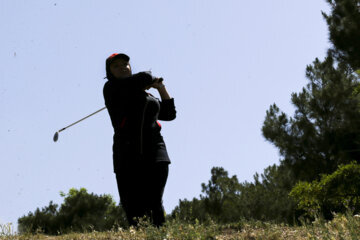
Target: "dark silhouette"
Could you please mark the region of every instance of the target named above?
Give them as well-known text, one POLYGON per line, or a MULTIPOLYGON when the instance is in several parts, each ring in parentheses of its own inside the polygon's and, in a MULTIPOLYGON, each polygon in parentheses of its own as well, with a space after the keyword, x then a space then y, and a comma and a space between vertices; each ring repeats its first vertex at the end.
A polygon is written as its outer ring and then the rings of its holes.
POLYGON ((174 99, 170 97, 166 89, 162 78, 156 78, 147 72, 141 72, 136 74, 132 74, 129 62, 130 58, 124 54, 112 54, 106 61, 106 72, 108 81, 105 83, 103 92, 105 100, 105 104, 108 110, 114 130, 113 156, 114 170, 116 176, 121 203, 126 213, 128 221, 130 225, 137 225, 137 219, 145 216, 149 218, 154 225, 161 226, 165 221, 164 211, 162 203, 162 197, 168 174, 168 165, 170 162, 165 143, 161 134, 161 126, 158 120, 164 120, 169 121, 175 119, 176 113, 174 103, 174 99), (161 97, 161 101, 145 91, 150 88, 154 88, 158 90, 161 97))

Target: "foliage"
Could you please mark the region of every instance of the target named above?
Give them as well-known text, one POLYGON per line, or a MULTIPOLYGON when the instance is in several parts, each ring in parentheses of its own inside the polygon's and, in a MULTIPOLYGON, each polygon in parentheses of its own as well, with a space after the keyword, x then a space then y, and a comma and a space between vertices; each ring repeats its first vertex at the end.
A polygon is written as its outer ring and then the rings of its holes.
POLYGON ((299 94, 294 93, 291 100, 296 109, 294 116, 289 118, 285 113, 281 112, 274 103, 267 112, 262 131, 265 138, 279 148, 280 153, 283 157, 282 164, 292 170, 297 180, 311 181, 317 179, 320 173, 328 174, 334 171, 339 164, 345 164, 355 160, 360 160, 360 127, 359 123, 360 115, 360 99, 353 95, 354 90, 358 85, 359 78, 350 71, 345 65, 340 64, 336 65, 330 53, 322 63, 317 58, 313 64, 307 67, 306 71, 306 75, 310 82, 307 85, 299 94))
POLYGON ((263 175, 255 174, 253 183, 246 182, 241 184, 241 192, 239 200, 240 210, 240 216, 248 220, 253 219, 264 221, 270 221, 280 223, 287 223, 292 224, 294 223, 295 209, 295 203, 290 199, 288 195, 293 185, 293 177, 290 171, 282 166, 272 165, 265 169, 263 175))
POLYGON ((314 217, 319 211, 327 218, 331 218, 331 212, 346 212, 346 209, 351 209, 354 211, 360 211, 360 165, 354 162, 347 165, 340 165, 336 171, 329 175, 322 175, 321 180, 317 181, 316 180, 310 183, 306 182, 299 182, 292 190, 290 194, 298 203, 298 208, 302 209, 310 216, 314 217))
POLYGON ((213 167, 211 170, 211 178, 208 182, 208 184, 202 183, 202 192, 205 195, 200 195, 200 197, 203 202, 204 209, 208 215, 215 219, 219 222, 231 222, 238 219, 239 213, 238 202, 240 191, 240 185, 236 176, 228 177, 228 172, 221 167, 213 167))
POLYGON ((195 198, 191 201, 186 200, 180 200, 178 206, 172 211, 172 217, 181 219, 181 220, 193 223, 198 220, 202 222, 207 222, 212 219, 218 222, 229 222, 237 219, 239 215, 236 211, 236 206, 239 194, 240 184, 239 184, 236 176, 228 177, 228 172, 220 167, 213 167, 211 170, 211 179, 207 185, 202 184, 202 191, 205 195, 200 195, 200 199, 195 198))
POLYGON ((322 13, 327 22, 330 34, 329 35, 330 40, 334 45, 331 51, 334 55, 338 61, 348 63, 355 70, 360 69, 360 60, 359 56, 360 48, 360 0, 327 0, 331 7, 331 14, 322 13))
POLYGON ((40 231, 46 233, 51 233, 56 234, 60 229, 58 218, 58 209, 57 211, 58 206, 57 204, 53 204, 53 203, 51 200, 48 207, 44 207, 40 210, 38 207, 34 213, 30 212, 29 212, 28 216, 24 216, 18 219, 18 229, 20 233, 30 232, 34 233, 38 231, 40 231))
POLYGON ((61 196, 64 197, 64 202, 58 210, 58 205, 50 201, 49 206, 40 209, 38 207, 34 213, 30 212, 29 214, 18 219, 19 229, 20 233, 29 232, 34 233, 38 231, 48 234, 56 234, 70 232, 82 232, 95 230, 98 231, 110 230, 115 225, 126 226, 126 220, 125 215, 121 207, 115 205, 115 203, 110 195, 103 195, 89 194, 86 189, 82 188, 79 190, 73 188, 70 189, 68 194, 61 193, 61 196))
POLYGON ((328 24, 330 33, 330 40, 334 46, 328 52, 327 57, 321 62, 318 58, 306 68, 306 76, 310 82, 298 93, 292 93, 291 101, 295 108, 294 116, 290 117, 279 109, 276 104, 271 105, 268 111, 262 129, 263 136, 278 148, 281 156, 280 167, 291 172, 291 185, 301 180, 291 192, 291 196, 298 201, 300 211, 295 215, 298 216, 302 210, 313 216, 320 212, 327 218, 331 218, 331 211, 345 212, 344 202, 356 207, 359 199, 348 194, 355 194, 354 189, 358 186, 356 173, 355 162, 347 166, 350 172, 346 172, 347 168, 342 165, 355 161, 360 162, 360 127, 359 123, 360 115, 360 59, 359 55, 360 49, 360 0, 327 0, 331 7, 331 15, 323 14, 328 24), (335 172, 339 165, 343 166, 335 172))
POLYGON ((50 239, 57 240, 78 239, 89 240, 93 239, 102 240, 114 240, 120 239, 127 240, 154 239, 182 240, 186 239, 197 240, 204 240, 217 239, 221 240, 232 239, 290 239, 294 240, 317 239, 339 239, 348 240, 357 239, 360 234, 360 217, 349 213, 343 215, 339 214, 335 215, 333 221, 325 221, 322 219, 317 219, 311 223, 306 223, 302 226, 289 226, 282 224, 274 224, 265 222, 253 221, 242 221, 230 224, 216 224, 212 222, 205 225, 198 222, 193 224, 189 224, 175 219, 166 223, 163 227, 157 228, 153 226, 148 222, 142 222, 138 228, 131 227, 127 229, 117 228, 110 231, 100 232, 94 231, 86 233, 70 233, 59 236, 52 237, 42 234, 28 234, 5 236, 0 236, 0 240, 14 240, 37 239, 41 240, 50 239))
MULTIPOLYGON (((268 111, 262 129, 263 136, 277 147, 282 158, 279 166, 273 165, 265 169, 263 175, 255 174, 253 183, 239 183, 236 176, 228 177, 228 173, 222 168, 213 168, 211 178, 207 185, 203 183, 201 199, 186 200, 180 201, 179 206, 174 210, 172 215, 193 222, 197 219, 202 222, 212 219, 220 223, 226 223, 239 219, 253 219, 268 221, 294 223, 298 216, 302 214, 305 208, 296 209, 296 204, 288 195, 297 181, 312 181, 319 180, 322 174, 332 174, 340 164, 348 164, 354 160, 360 161, 360 91, 360 70, 353 71, 360 68, 359 47, 360 36, 359 1, 343 0, 328 0, 332 9, 331 15, 323 14, 329 26, 331 40, 333 44, 333 48, 329 50, 326 58, 321 62, 318 58, 306 68, 306 76, 309 81, 301 92, 292 94, 291 101, 295 108, 294 116, 290 117, 279 109, 276 104, 271 105, 268 111)), ((324 194, 323 189, 308 183, 303 183, 302 187, 308 191, 302 197, 309 199, 316 198, 318 192, 324 194)), ((339 193, 340 182, 334 182, 329 187, 328 192, 339 193)), ((320 209, 329 213, 333 206, 325 205, 320 209)), ((339 204, 340 199, 334 197, 333 204, 339 204)), ((349 182, 349 187, 357 185, 349 182)))
POLYGON ((259 176, 259 174, 254 174, 254 183, 244 182, 246 183, 239 183, 236 176, 229 177, 227 171, 220 167, 214 167, 211 171, 211 178, 207 184, 202 184, 202 194, 199 199, 195 198, 191 201, 186 200, 180 200, 178 205, 172 212, 171 217, 179 219, 186 222, 195 223, 197 219, 202 223, 207 223, 212 220, 218 223, 227 223, 236 222, 242 219, 252 220, 251 219, 266 221, 293 223, 295 203, 287 196, 293 186, 291 172, 282 167, 274 165, 264 170, 264 173, 259 176))
POLYGON ((190 223, 194 224, 196 221, 200 221, 202 223, 209 222, 207 221, 211 219, 210 218, 209 214, 205 211, 204 202, 205 201, 201 200, 194 198, 190 201, 186 199, 182 200, 179 200, 179 204, 174 209, 171 214, 167 218, 167 220, 178 219, 184 222, 190 223))

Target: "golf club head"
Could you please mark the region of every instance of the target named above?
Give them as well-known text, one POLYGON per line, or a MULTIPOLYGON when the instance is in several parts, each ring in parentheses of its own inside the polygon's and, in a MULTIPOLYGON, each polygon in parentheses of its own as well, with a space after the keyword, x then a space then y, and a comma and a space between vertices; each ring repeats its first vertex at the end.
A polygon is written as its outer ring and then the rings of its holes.
POLYGON ((53 141, 56 142, 57 142, 59 136, 59 132, 57 132, 54 134, 53 141))

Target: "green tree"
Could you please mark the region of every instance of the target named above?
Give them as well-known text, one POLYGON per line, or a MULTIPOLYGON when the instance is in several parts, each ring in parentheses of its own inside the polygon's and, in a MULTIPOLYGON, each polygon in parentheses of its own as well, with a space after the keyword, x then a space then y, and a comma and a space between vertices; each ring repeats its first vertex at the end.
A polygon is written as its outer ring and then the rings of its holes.
POLYGON ((230 222, 235 220, 239 218, 238 200, 240 193, 240 185, 236 176, 228 177, 228 172, 221 167, 213 167, 211 170, 211 178, 208 182, 208 184, 202 183, 202 192, 204 195, 199 196, 204 202, 204 207, 206 212, 214 219, 220 222, 230 222))
POLYGON ((49 206, 41 208, 41 211, 38 207, 34 212, 35 213, 30 212, 27 216, 24 216, 18 219, 18 229, 20 233, 30 232, 35 233, 39 231, 50 234, 56 234, 59 229, 58 214, 58 205, 50 201, 49 206))
MULTIPOLYGON (((292 223, 295 217, 300 215, 302 210, 296 211, 294 202, 288 195, 295 184, 300 180, 309 182, 320 179, 322 174, 331 174, 336 170, 339 164, 347 164, 354 160, 360 161, 360 86, 359 82, 360 72, 360 39, 359 0, 326 0, 331 4, 331 15, 323 14, 329 26, 330 41, 334 44, 323 61, 317 59, 306 68, 306 76, 310 82, 298 93, 292 93, 291 100, 295 108, 294 116, 290 117, 279 109, 276 104, 271 105, 268 111, 262 128, 262 132, 265 139, 274 144, 279 150, 281 157, 279 166, 271 166, 265 169, 263 175, 255 174, 253 183, 246 182, 237 185, 235 180, 228 177, 226 171, 220 168, 212 170, 212 177, 207 185, 202 184, 204 195, 198 200, 181 202, 177 211, 185 216, 196 212, 197 217, 208 215, 222 221, 244 217, 248 219, 266 220, 292 223), (231 217, 224 217, 223 213, 231 209, 231 217), (227 183, 233 186, 238 185, 234 189, 226 190, 227 183)), ((335 185, 331 186, 336 189, 335 185)))
MULTIPOLYGON (((327 0, 331 7, 331 15, 323 14, 328 24, 330 33, 329 38, 333 45, 324 61, 316 60, 306 68, 306 76, 310 82, 298 93, 292 93, 291 100, 295 108, 294 117, 289 117, 274 104, 270 108, 266 113, 266 117, 262 129, 264 137, 278 148, 281 156, 280 166, 291 170, 294 179, 291 183, 301 182, 292 189, 291 195, 298 203, 300 212, 306 212, 312 216, 319 211, 329 219, 332 211, 344 211, 343 204, 346 198, 338 197, 349 193, 343 190, 345 181, 348 189, 358 188, 354 174, 351 179, 355 181, 346 181, 342 171, 333 172, 340 166, 348 164, 354 160, 360 162, 360 86, 359 81, 360 69, 360 2, 356 0, 327 0)), ((353 192, 355 200, 358 192, 353 192)))
POLYGON ((327 175, 323 175, 319 181, 315 180, 311 183, 305 182, 298 182, 289 195, 294 198, 297 203, 298 208, 306 212, 307 216, 313 217, 320 212, 328 219, 332 217, 332 212, 344 212, 349 209, 356 212, 360 210, 360 165, 354 162, 346 165, 340 165, 334 173, 327 175))
POLYGON ((203 200, 195 198, 194 198, 190 201, 186 199, 183 200, 179 200, 179 204, 175 207, 170 216, 171 218, 186 222, 188 222, 194 224, 198 221, 202 223, 206 223, 210 220, 210 216, 206 211, 203 200))
POLYGON ((240 210, 241 208, 240 216, 246 219, 251 219, 265 221, 270 221, 280 223, 285 222, 290 224, 294 223, 295 211, 295 203, 288 195, 294 183, 294 178, 291 172, 283 166, 272 165, 266 168, 263 174, 260 175, 256 173, 254 176, 254 181, 250 183, 248 181, 241 184, 239 200, 240 210))
POLYGON ((253 183, 246 182, 244 183, 239 183, 236 176, 229 177, 227 171, 220 167, 214 167, 211 171, 211 177, 207 184, 202 183, 202 195, 200 195, 200 199, 194 198, 190 201, 186 200, 180 200, 178 205, 172 212, 170 217, 193 223, 197 220, 203 223, 207 223, 210 219, 220 223, 224 223, 237 222, 242 219, 294 223, 295 202, 289 198, 288 194, 294 184, 292 175, 290 171, 282 166, 273 165, 265 169, 263 175, 255 174, 253 183))
POLYGON ((338 61, 348 63, 355 70, 360 69, 360 59, 359 55, 360 51, 360 0, 327 0, 331 7, 331 14, 329 15, 323 13, 328 25, 329 29, 329 36, 330 40, 333 44, 331 51, 338 61))
POLYGON ((208 184, 202 183, 202 194, 200 195, 200 199, 194 198, 190 201, 186 200, 180 200, 178 206, 173 211, 171 215, 174 218, 194 223, 198 220, 203 223, 207 223, 210 219, 220 223, 236 221, 240 218, 238 208, 238 202, 240 185, 235 175, 230 178, 227 171, 220 167, 213 167, 211 170, 211 178, 208 182, 208 184))
POLYGON ((266 116, 262 130, 264 137, 278 148, 282 157, 281 163, 293 171, 295 178, 299 180, 310 181, 318 179, 320 173, 328 174, 334 171, 339 164, 346 164, 353 160, 360 160, 360 127, 359 123, 360 115, 359 107, 360 105, 359 98, 353 94, 358 85, 359 77, 345 64, 335 62, 330 52, 323 62, 316 59, 306 70, 306 75, 309 80, 309 82, 300 93, 293 93, 291 100, 296 109, 294 116, 289 118, 284 112, 280 112, 279 108, 274 103, 266 113, 266 116))
POLYGON ((117 212, 115 203, 110 195, 99 195, 101 196, 91 193, 90 195, 84 187, 79 190, 73 188, 70 189, 68 194, 61 193, 64 198, 64 203, 60 206, 59 216, 62 226, 62 228, 66 229, 70 228, 74 231, 78 232, 95 230, 99 231, 105 229, 110 229, 115 224, 114 220, 114 216, 111 216, 112 214, 117 212))
POLYGON ((41 209, 41 211, 38 207, 34 213, 30 212, 29 214, 18 219, 19 229, 19 233, 29 232, 34 233, 38 231, 48 234, 57 234, 69 232, 82 232, 95 230, 100 231, 110 230, 112 228, 116 226, 126 227, 127 225, 125 214, 123 210, 120 206, 117 206, 110 195, 103 195, 89 194, 85 188, 77 189, 71 188, 67 194, 61 192, 60 194, 64 199, 64 203, 61 204, 60 209, 57 205, 50 202, 49 206, 41 209))

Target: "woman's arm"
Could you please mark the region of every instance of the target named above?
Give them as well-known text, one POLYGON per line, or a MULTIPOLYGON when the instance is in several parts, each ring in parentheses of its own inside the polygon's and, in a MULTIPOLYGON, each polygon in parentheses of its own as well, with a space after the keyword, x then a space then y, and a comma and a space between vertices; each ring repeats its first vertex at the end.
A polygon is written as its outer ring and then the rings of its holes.
POLYGON ((162 100, 167 100, 172 98, 170 96, 166 89, 165 85, 163 83, 163 78, 156 78, 155 77, 154 82, 150 87, 149 85, 149 88, 152 87, 158 90, 159 93, 162 100))
POLYGON ((168 92, 167 91, 166 87, 165 86, 164 84, 163 87, 157 89, 160 95, 162 100, 166 100, 171 99, 171 98, 168 92))
POLYGON ((133 74, 132 76, 121 79, 118 80, 120 81, 115 81, 119 84, 125 87, 127 87, 133 89, 137 89, 142 90, 148 88, 150 88, 155 81, 156 77, 155 79, 150 73, 146 72, 140 72, 136 74, 133 74))
POLYGON ((164 84, 163 83, 163 79, 161 78, 155 78, 155 83, 153 83, 151 87, 157 89, 159 93, 161 98, 160 105, 160 110, 158 118, 160 120, 164 120, 168 121, 172 120, 176 118, 176 112, 173 98, 171 98, 164 84))

